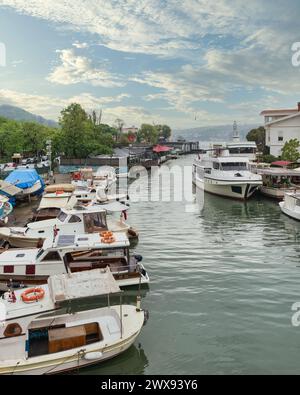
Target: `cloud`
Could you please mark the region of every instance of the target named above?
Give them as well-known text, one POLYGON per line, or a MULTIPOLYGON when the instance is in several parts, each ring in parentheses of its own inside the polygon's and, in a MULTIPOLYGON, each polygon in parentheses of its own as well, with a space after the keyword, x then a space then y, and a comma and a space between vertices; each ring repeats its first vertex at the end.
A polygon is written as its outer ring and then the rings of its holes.
POLYGON ((113 97, 104 97, 98 98, 88 93, 84 93, 66 98, 55 97, 53 96, 33 94, 5 89, 0 89, 0 104, 8 104, 20 107, 35 114, 40 115, 54 119, 57 119, 62 109, 70 104, 75 102, 80 104, 88 111, 100 108, 102 108, 111 103, 119 103, 130 96, 127 94, 123 94, 113 97))
POLYGON ((85 42, 79 43, 81 42, 76 41, 76 42, 72 44, 75 47, 79 49, 85 49, 89 47, 89 44, 85 42))
POLYGON ((60 55, 61 64, 55 68, 47 78, 49 82, 65 85, 68 85, 82 83, 87 83, 94 86, 109 87, 121 87, 125 85, 118 76, 111 74, 107 70, 93 67, 91 60, 86 57, 76 55, 73 49, 65 49, 63 50, 57 51, 60 55))
POLYGON ((214 2, 207 0, 141 0, 137 1, 123 0, 116 2, 112 0, 75 0, 71 2, 59 0, 0 0, 0 4, 11 7, 22 13, 47 20, 76 30, 98 35, 100 43, 112 49, 121 51, 147 53, 168 56, 184 54, 184 52, 201 48, 201 39, 206 35, 236 35, 240 37, 247 36, 257 29, 257 25, 262 18, 267 25, 271 21, 280 19, 283 14, 276 14, 278 6, 272 5, 276 9, 270 13, 269 2, 254 0, 246 5, 244 0, 221 0, 214 2), (266 21, 265 15, 269 15, 266 21))

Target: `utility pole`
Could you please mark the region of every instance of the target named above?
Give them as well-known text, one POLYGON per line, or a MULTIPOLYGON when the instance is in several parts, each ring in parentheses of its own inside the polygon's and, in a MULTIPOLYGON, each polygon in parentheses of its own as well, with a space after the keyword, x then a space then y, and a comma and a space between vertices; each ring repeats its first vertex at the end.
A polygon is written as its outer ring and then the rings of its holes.
POLYGON ((49 179, 53 176, 52 171, 52 142, 50 139, 46 141, 46 147, 47 155, 49 162, 49 179))

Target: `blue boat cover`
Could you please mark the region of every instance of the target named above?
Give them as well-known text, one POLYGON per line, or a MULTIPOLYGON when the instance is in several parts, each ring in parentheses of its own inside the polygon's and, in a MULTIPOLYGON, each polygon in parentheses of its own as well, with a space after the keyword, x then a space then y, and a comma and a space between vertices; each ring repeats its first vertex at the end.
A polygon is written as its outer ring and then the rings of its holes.
POLYGON ((31 188, 39 179, 41 182, 42 188, 36 193, 38 194, 42 193, 44 189, 45 185, 43 180, 39 175, 35 169, 18 169, 16 170, 15 170, 9 174, 5 181, 14 185, 19 188, 24 189, 31 188))

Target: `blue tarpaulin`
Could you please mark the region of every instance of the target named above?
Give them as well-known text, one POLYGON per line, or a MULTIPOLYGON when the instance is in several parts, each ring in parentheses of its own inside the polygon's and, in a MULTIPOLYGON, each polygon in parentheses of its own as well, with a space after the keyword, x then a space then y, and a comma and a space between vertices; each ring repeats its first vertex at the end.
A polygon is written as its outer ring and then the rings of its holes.
POLYGON ((9 175, 5 180, 7 182, 12 184, 21 189, 24 189, 31 188, 38 180, 41 181, 42 188, 36 193, 40 195, 43 191, 45 185, 43 180, 39 175, 35 169, 18 169, 16 170, 15 170, 11 173, 9 175))

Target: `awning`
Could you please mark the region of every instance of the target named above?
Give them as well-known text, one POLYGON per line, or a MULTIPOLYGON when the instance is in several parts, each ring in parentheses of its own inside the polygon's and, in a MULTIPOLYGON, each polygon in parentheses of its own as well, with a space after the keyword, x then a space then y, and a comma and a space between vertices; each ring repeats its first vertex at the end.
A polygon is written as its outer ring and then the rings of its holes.
POLYGON ((158 145, 153 148, 153 152, 159 153, 164 152, 168 152, 172 150, 173 148, 165 146, 159 145, 158 145))
POLYGON ((293 162, 287 161, 276 161, 272 163, 271 162, 271 166, 285 167, 291 164, 293 162))
POLYGON ((103 209, 109 212, 122 212, 128 210, 129 208, 128 206, 119 202, 115 201, 115 202, 104 204, 99 205, 99 208, 100 206, 102 210, 103 209))
POLYGON ((120 289, 109 268, 104 269, 98 269, 76 273, 50 276, 48 280, 48 284, 51 298, 52 298, 53 302, 58 302, 96 296, 106 295, 120 292, 120 289))

